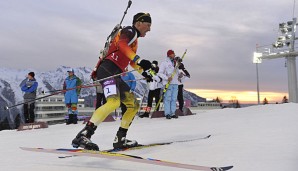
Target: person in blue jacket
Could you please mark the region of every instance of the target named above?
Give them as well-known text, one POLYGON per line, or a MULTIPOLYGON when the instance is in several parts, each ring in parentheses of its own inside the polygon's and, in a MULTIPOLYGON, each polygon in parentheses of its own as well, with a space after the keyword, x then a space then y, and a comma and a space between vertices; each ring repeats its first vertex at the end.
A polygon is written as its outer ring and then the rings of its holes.
MULTIPOLYGON (((81 88, 78 88, 66 91, 65 92, 64 97, 65 95, 65 103, 68 109, 68 119, 66 123, 67 125, 70 124, 77 124, 78 117, 77 119, 78 112, 77 107, 78 99, 79 93, 80 95, 81 88)), ((63 90, 74 88, 82 85, 82 83, 80 79, 74 74, 74 70, 72 69, 70 69, 67 71, 69 76, 65 79, 63 86, 63 90)))
POLYGON ((35 104, 34 100, 36 97, 36 92, 38 85, 38 83, 34 77, 35 77, 35 73, 33 72, 29 72, 27 76, 28 79, 21 85, 21 89, 24 93, 24 102, 25 102, 23 106, 24 113, 25 123, 34 123, 35 119, 34 108, 35 108, 35 104), (26 103, 27 102, 29 103, 26 103))
MULTIPOLYGON (((128 68, 126 68, 125 71, 126 73, 122 74, 121 78, 130 88, 130 93, 133 93, 135 91, 136 85, 136 81, 135 76, 131 73, 133 72, 127 72, 128 70, 128 68)), ((125 112, 126 112, 127 108, 122 102, 121 104, 120 108, 121 107, 122 115, 122 117, 125 112)))

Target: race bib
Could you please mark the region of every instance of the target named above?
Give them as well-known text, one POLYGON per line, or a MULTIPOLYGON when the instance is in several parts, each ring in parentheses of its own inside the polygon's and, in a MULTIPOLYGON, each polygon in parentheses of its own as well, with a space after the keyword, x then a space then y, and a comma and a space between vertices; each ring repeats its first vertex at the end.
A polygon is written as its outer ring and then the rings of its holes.
POLYGON ((116 81, 117 80, 111 79, 104 81, 102 85, 103 85, 103 89, 105 97, 109 97, 108 96, 117 94, 116 81))

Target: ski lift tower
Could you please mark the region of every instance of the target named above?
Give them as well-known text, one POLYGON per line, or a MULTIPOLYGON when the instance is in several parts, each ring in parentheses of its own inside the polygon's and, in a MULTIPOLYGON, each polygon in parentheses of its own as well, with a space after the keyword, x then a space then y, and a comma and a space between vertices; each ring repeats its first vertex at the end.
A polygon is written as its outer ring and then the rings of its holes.
POLYGON ((286 63, 288 75, 288 86, 289 102, 298 103, 297 82, 296 62, 296 58, 298 55, 298 51, 295 51, 295 41, 297 38, 295 36, 296 27, 297 23, 297 19, 293 17, 293 20, 285 23, 280 23, 279 26, 279 35, 276 42, 272 44, 272 47, 268 48, 269 47, 263 48, 258 48, 257 52, 254 53, 254 57, 253 62, 257 64, 261 63, 263 59, 269 59, 284 58, 286 59, 286 63))

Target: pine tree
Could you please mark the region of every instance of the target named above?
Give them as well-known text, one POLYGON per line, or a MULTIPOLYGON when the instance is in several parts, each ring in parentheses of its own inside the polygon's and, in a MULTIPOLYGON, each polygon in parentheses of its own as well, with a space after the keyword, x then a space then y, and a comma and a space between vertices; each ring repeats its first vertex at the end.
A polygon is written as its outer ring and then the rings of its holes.
POLYGON ((287 96, 284 96, 282 100, 282 103, 288 103, 288 101, 287 96))
POLYGON ((221 103, 222 101, 222 99, 218 97, 214 100, 214 101, 218 103, 221 103))
POLYGON ((240 108, 240 104, 236 97, 234 95, 233 97, 232 95, 231 100, 229 100, 229 102, 232 106, 234 108, 240 108))
POLYGON ((241 108, 239 101, 237 99, 235 106, 235 108, 241 108))
POLYGON ((265 98, 264 98, 263 102, 264 106, 266 104, 268 104, 268 100, 265 98))

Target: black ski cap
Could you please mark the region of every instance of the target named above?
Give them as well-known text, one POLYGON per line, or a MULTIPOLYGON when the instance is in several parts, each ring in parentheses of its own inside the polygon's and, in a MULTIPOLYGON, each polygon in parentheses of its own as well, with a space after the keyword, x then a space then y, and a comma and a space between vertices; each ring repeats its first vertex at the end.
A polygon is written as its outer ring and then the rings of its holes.
POLYGON ((158 65, 158 61, 155 60, 151 62, 154 63, 152 64, 158 65))
POLYGON ((133 24, 134 24, 139 21, 142 22, 146 22, 151 23, 151 17, 149 13, 145 13, 142 12, 138 13, 135 15, 134 14, 133 20, 133 24))

